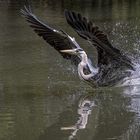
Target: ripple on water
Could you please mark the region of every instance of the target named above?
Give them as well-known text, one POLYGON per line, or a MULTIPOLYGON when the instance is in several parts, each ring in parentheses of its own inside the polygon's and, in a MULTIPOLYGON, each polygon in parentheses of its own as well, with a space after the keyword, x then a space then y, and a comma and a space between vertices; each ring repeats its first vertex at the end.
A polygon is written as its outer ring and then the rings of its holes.
POLYGON ((16 130, 13 129, 15 125, 15 121, 14 120, 15 118, 13 112, 15 110, 10 110, 10 109, 6 107, 2 107, 1 105, 0 110, 0 139, 3 139, 8 136, 9 137, 13 137, 15 132, 14 131, 16 130))

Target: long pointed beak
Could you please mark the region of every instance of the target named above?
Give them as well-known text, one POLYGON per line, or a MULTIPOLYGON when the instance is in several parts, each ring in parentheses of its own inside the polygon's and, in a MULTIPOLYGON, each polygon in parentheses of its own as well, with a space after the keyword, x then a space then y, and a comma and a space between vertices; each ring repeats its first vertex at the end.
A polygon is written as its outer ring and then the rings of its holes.
POLYGON ((71 54, 76 54, 76 53, 75 49, 68 49, 66 50, 60 50, 60 52, 71 54))

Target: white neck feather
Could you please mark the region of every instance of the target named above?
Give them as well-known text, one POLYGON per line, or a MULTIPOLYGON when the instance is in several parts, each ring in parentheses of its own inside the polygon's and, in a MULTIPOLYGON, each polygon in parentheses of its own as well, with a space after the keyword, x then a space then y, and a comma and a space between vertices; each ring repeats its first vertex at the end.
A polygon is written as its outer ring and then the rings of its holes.
POLYGON ((92 69, 91 71, 91 66, 89 66, 91 64, 89 64, 87 55, 83 50, 83 53, 79 56, 81 57, 81 61, 78 66, 78 73, 80 78, 84 80, 87 80, 95 75, 95 72, 94 74, 92 69), (84 74, 84 69, 88 64, 90 71, 92 73, 88 74, 84 74))

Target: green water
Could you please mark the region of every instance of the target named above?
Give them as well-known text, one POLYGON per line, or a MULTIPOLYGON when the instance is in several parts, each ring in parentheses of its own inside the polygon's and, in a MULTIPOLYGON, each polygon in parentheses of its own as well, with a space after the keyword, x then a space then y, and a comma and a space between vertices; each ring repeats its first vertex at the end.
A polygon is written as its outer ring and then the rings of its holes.
MULTIPOLYGON (((119 87, 100 89, 93 89, 79 80, 76 69, 69 62, 65 60, 51 47, 35 34, 20 15, 20 9, 24 6, 24 1, 18 0, 1 0, 0 3, 0 140, 140 140, 140 86, 138 82, 137 85, 119 87)), ((32 0, 32 6, 36 14, 44 21, 58 29, 63 29, 71 35, 76 37, 82 48, 87 51, 90 57, 96 62, 96 50, 90 47, 79 37, 76 34, 66 22, 63 13, 64 9, 68 9, 78 11, 89 18, 102 28, 108 35, 113 45, 119 48, 132 57, 134 62, 139 63, 140 47, 140 0, 105 0, 39 0, 41 1, 32 0)))

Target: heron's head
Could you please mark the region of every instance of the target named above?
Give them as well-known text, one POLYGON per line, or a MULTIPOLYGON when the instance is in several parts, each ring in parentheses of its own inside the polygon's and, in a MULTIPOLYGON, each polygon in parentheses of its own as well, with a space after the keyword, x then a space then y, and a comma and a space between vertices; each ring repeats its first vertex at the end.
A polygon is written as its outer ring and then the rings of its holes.
POLYGON ((83 49, 79 48, 77 48, 73 49, 61 50, 60 52, 64 53, 68 53, 68 54, 80 56, 81 54, 85 53, 83 49))

